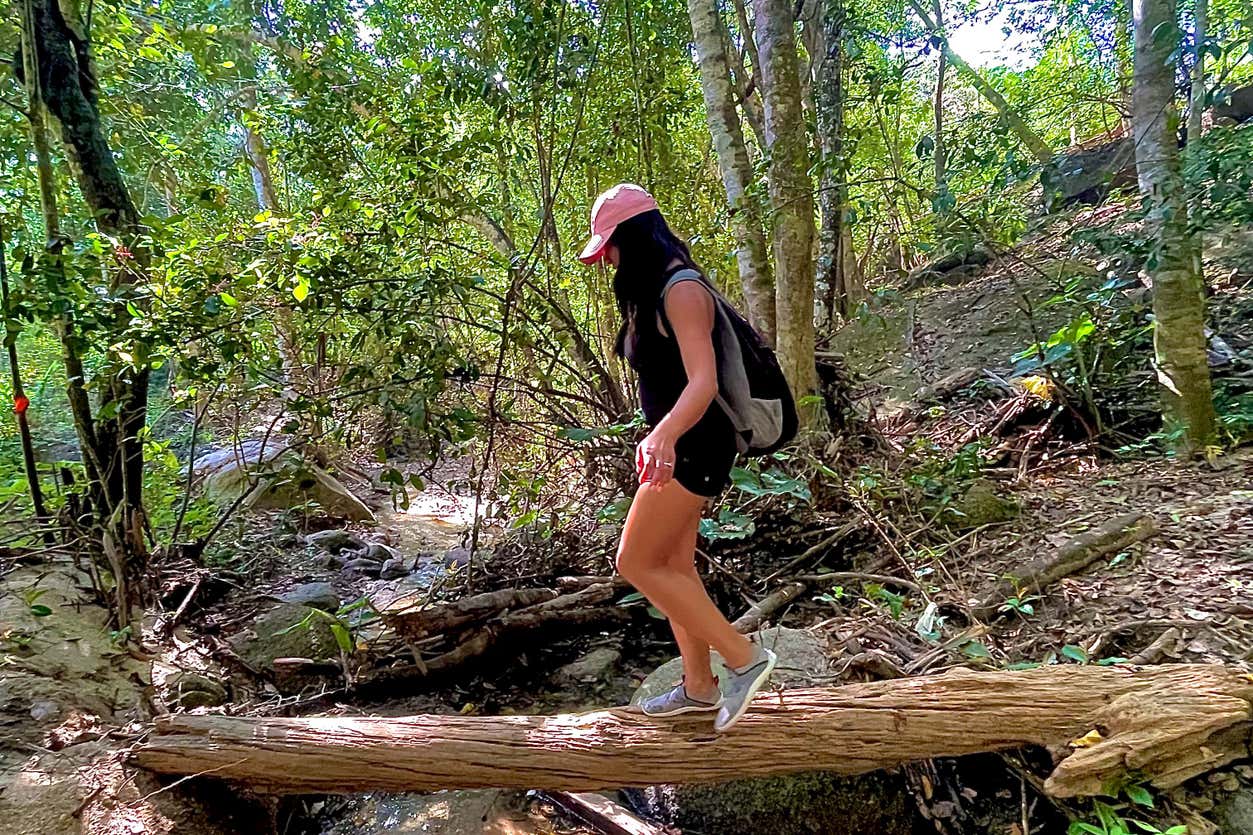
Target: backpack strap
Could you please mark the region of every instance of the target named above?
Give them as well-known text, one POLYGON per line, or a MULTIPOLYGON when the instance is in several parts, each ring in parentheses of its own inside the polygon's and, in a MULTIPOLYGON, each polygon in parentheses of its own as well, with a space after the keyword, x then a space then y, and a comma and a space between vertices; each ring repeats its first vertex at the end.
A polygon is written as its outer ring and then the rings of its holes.
POLYGON ((713 289, 703 275, 694 269, 683 267, 672 273, 663 286, 658 303, 658 313, 665 330, 665 336, 673 337, 673 330, 665 310, 665 300, 670 290, 676 285, 685 281, 695 281, 699 283, 708 291, 715 306, 715 320, 717 315, 718 299, 713 289))

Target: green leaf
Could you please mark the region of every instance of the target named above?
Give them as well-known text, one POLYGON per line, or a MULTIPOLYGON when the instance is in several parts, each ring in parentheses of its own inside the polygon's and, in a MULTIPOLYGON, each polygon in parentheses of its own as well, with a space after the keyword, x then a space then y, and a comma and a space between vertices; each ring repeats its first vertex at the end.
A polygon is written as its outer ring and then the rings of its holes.
POLYGON ((331 623, 329 627, 337 642, 341 650, 346 653, 351 653, 353 649, 353 644, 351 634, 343 624, 337 623, 331 623))
POLYGON ((308 297, 310 290, 310 285, 306 279, 302 277, 295 286, 292 291, 293 296, 297 302, 303 302, 308 297))
POLYGON ((222 62, 220 66, 226 69, 231 69, 235 67, 236 63, 232 60, 227 60, 222 62))
POLYGON ((971 658, 990 658, 990 652, 984 644, 978 641, 970 641, 961 647, 961 651, 967 656, 971 658))
POLYGON ((37 617, 43 617, 51 615, 53 610, 45 604, 37 604, 30 606, 30 613, 37 617))
POLYGON ((1109 666, 1128 662, 1128 658, 1114 656, 1116 657, 1108 657, 1100 659, 1093 663, 1099 666, 1109 666))
POLYGON ((593 439, 602 434, 602 431, 595 428, 579 427, 562 427, 557 434, 560 437, 579 442, 585 442, 593 439))
POLYGON ((1061 655, 1069 659, 1082 664, 1088 662, 1088 654, 1083 648, 1076 645, 1065 645, 1061 651, 1061 655))
POLYGON ((1125 786, 1125 792, 1127 796, 1132 802, 1142 806, 1152 808, 1154 804, 1152 795, 1144 786, 1136 784, 1125 786))
POLYGON ((1013 662, 1006 666, 1005 670, 1016 671, 1035 669, 1041 666, 1040 662, 1029 661, 1013 662))
POLYGON ((704 538, 712 540, 723 539, 743 539, 752 535, 755 530, 755 523, 750 517, 724 507, 719 514, 717 520, 709 519, 702 519, 700 523, 700 533, 704 538))
POLYGON ((647 609, 648 614, 652 617, 659 620, 666 620, 666 617, 661 611, 650 605, 647 609))
POLYGON ((627 605, 644 600, 645 599, 643 594, 639 592, 633 592, 625 596, 618 601, 618 605, 627 605))

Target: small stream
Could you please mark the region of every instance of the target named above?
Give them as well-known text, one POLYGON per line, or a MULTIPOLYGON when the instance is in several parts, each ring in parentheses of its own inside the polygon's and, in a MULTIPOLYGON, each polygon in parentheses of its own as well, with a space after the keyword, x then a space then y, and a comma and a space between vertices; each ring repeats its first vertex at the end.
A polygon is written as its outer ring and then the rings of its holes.
MULTIPOLYGON (((370 793, 317 799, 301 803, 293 809, 287 832, 302 835, 375 835, 379 833, 422 833, 426 835, 539 835, 591 833, 588 829, 553 814, 553 810, 526 792, 491 790, 470 790, 427 793, 370 793)), ((396 590, 414 591, 427 588, 447 571, 446 555, 459 553, 473 520, 474 498, 459 496, 435 486, 423 491, 410 491, 408 507, 385 506, 377 511, 378 531, 402 554, 428 555, 396 590)), ((590 692, 587 686, 571 685, 565 689, 546 674, 513 681, 507 690, 489 684, 481 688, 477 681, 467 682, 465 691, 488 712, 498 711, 547 713, 582 710, 627 701, 645 667, 622 671, 590 692)), ((382 715, 403 715, 418 712, 461 712, 467 703, 405 696, 361 705, 362 711, 382 715)), ((549 658, 533 666, 538 670, 553 669, 563 661, 549 658)), ((535 651, 546 655, 546 647, 535 651)))

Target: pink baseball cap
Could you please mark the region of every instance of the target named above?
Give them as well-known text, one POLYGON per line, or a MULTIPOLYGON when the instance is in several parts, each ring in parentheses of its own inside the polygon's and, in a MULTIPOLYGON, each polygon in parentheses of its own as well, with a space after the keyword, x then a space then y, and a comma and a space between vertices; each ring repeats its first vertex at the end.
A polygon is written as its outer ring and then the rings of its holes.
POLYGON ((595 201, 591 211, 591 236, 579 257, 584 264, 593 264, 603 257, 605 247, 619 223, 645 212, 658 209, 657 201, 642 187, 631 183, 620 183, 603 192, 595 201))

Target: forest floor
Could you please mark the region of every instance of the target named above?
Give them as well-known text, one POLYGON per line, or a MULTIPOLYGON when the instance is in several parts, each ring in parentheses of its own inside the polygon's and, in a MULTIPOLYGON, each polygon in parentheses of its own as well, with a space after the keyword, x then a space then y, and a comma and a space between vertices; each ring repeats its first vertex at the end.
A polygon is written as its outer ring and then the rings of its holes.
MULTIPOLYGON (((947 530, 932 516, 891 516, 898 503, 842 505, 839 511, 780 510, 794 536, 765 519, 750 540, 713 543, 707 548, 714 595, 735 613, 788 579, 770 576, 803 548, 852 518, 861 527, 845 546, 815 553, 795 570, 885 570, 923 586, 926 601, 862 586, 844 596, 816 586, 776 616, 780 622, 818 635, 840 682, 940 670, 959 665, 990 667, 1139 660, 1215 662, 1253 670, 1253 448, 1235 449, 1210 461, 1183 462, 1145 452, 1124 455, 1042 428, 1063 425, 1036 402, 1011 419, 1005 405, 1026 395, 1009 387, 1010 357, 1067 322, 1074 309, 1050 303, 1067 275, 1096 274, 1108 267, 1054 229, 1029 238, 1011 253, 947 285, 878 296, 833 345, 863 380, 859 404, 897 453, 926 447, 935 458, 958 454, 970 436, 987 442, 993 460, 976 473, 1012 511, 995 520, 947 530), (1005 615, 972 622, 957 614, 993 594, 1004 578, 1080 533, 1135 510, 1153 517, 1159 532, 1023 600, 1005 615), (919 397, 919 390, 964 372, 970 379, 941 398, 919 397)), ((240 523, 229 549, 235 556, 186 575, 151 618, 160 656, 141 662, 111 645, 102 611, 87 599, 88 578, 66 558, 2 560, 0 622, 4 664, 0 692, 0 811, 10 832, 265 832, 258 822, 230 824, 204 795, 190 801, 116 765, 129 725, 152 710, 221 709, 244 713, 547 713, 622 703, 672 650, 664 625, 635 608, 627 627, 550 636, 435 683, 410 684, 366 698, 351 691, 352 680, 334 661, 278 676, 255 659, 257 623, 292 593, 329 595, 339 618, 357 597, 436 591, 452 598, 449 565, 464 571, 463 538, 474 508, 451 463, 406 510, 392 510, 385 491, 357 484, 379 515, 378 525, 352 527, 361 544, 385 545, 406 564, 403 575, 386 580, 374 569, 353 570, 292 526, 290 514, 257 514, 240 523), (604 662, 586 675, 562 667, 593 656, 604 662), (193 601, 177 625, 169 619, 185 598, 193 601)), ((500 792, 451 792, 428 795, 372 795, 236 805, 235 814, 265 818, 289 832, 359 835, 378 832, 473 833, 589 832, 534 797, 500 792)), ((1024 833, 1017 825, 1019 798, 1003 790, 985 804, 959 764, 911 781, 927 831, 1024 833), (923 791, 942 771, 974 810, 947 809, 923 791)), ((1236 246, 1216 241, 1208 266, 1217 279, 1214 330, 1240 356, 1253 359, 1253 246, 1236 246)), ((607 573, 613 531, 590 523, 577 538, 529 539, 510 553, 531 555, 537 584, 557 573, 607 573)), ((1244 765, 1171 794, 1163 810, 1190 820, 1197 835, 1238 796, 1253 797, 1253 768, 1244 765)), ((313 653, 317 628, 279 632, 267 660, 313 653)), ((381 657, 394 641, 375 624, 355 634, 358 653, 381 657)), ((518 558, 499 568, 496 587, 519 585, 518 558)), ((1107 221, 1104 208, 1056 222, 1075 226, 1107 221)), ((971 479, 949 468, 934 478, 971 479)))

